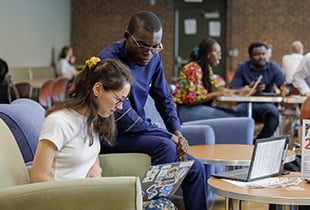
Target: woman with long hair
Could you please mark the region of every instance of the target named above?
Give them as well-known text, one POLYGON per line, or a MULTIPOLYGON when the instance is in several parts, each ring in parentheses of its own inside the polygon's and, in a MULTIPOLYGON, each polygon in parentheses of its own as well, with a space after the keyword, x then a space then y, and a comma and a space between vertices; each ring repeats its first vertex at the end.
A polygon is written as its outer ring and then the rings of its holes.
POLYGON ((247 116, 243 113, 239 113, 231 109, 219 107, 213 104, 214 100, 217 97, 225 95, 242 94, 247 94, 250 90, 250 88, 246 88, 239 90, 234 90, 223 87, 214 76, 212 69, 220 63, 222 53, 221 48, 218 42, 211 38, 205 38, 200 43, 198 48, 194 48, 190 54, 190 61, 185 65, 181 71, 177 81, 175 90, 172 93, 174 97, 174 102, 177 104, 179 117, 182 122, 197 120, 216 118, 242 116, 247 116))

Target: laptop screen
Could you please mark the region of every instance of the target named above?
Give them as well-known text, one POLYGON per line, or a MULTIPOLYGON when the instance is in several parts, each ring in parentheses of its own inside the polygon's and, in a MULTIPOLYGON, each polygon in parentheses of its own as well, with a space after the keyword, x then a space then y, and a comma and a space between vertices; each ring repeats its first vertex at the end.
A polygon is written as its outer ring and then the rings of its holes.
POLYGON ((265 139, 257 139, 256 142, 255 150, 253 154, 252 160, 249 173, 249 179, 251 180, 272 175, 275 175, 281 173, 283 162, 285 159, 287 149, 288 145, 288 136, 283 136, 281 137, 277 137, 265 139))

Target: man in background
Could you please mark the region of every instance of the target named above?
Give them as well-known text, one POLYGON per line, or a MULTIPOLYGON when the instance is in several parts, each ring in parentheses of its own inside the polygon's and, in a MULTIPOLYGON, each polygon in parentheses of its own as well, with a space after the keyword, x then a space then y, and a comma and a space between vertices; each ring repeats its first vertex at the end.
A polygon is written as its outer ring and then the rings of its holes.
POLYGON ((306 96, 309 97, 310 97, 310 53, 306 54, 298 66, 294 75, 293 76, 293 85, 298 89, 301 94, 306 96))
MULTIPOLYGON (((280 89, 282 95, 288 94, 288 91, 286 87, 286 83, 284 75, 278 64, 272 61, 267 61, 266 57, 267 49, 267 45, 261 42, 254 42, 249 45, 248 49, 249 59, 240 63, 237 68, 229 88, 240 89, 246 86, 252 87, 257 79, 262 75, 262 79, 256 89, 255 94, 274 93, 274 84, 280 89)), ((253 103, 252 109, 253 117, 255 121, 263 122, 264 126, 256 138, 264 138, 272 136, 277 128, 279 124, 279 112, 277 107, 273 103, 269 103, 253 103)), ((247 112, 247 103, 240 103, 234 108, 240 112, 247 112)))
POLYGON ((273 48, 272 50, 272 45, 265 43, 266 47, 267 47, 265 57, 266 55, 266 61, 270 61, 272 56, 272 52, 273 48))
POLYGON ((293 77, 296 71, 298 66, 303 58, 304 48, 302 42, 298 41, 294 41, 291 45, 290 50, 290 54, 284 55, 282 59, 282 69, 288 83, 292 83, 293 77))

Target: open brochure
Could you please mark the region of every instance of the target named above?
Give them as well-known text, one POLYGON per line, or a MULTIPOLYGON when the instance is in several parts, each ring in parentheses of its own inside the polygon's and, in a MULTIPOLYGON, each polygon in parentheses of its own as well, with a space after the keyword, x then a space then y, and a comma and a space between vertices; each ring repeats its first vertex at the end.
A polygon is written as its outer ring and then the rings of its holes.
POLYGON ((243 182, 230 180, 224 179, 223 180, 233 184, 247 189, 264 188, 283 188, 294 185, 297 185, 303 181, 300 177, 270 177, 272 178, 268 178, 250 182, 243 182))

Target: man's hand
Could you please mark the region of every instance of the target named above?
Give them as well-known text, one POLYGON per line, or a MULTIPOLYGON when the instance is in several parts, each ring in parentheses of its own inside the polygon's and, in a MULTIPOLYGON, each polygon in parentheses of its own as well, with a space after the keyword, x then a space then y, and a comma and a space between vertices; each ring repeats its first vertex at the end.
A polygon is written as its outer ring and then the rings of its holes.
POLYGON ((251 87, 251 90, 248 94, 249 96, 258 94, 264 90, 265 90, 266 86, 265 84, 261 82, 262 83, 260 83, 256 85, 258 86, 254 87, 256 82, 254 81, 252 81, 248 86, 250 89, 251 87))
POLYGON ((288 82, 283 82, 280 88, 282 98, 283 97, 284 97, 288 95, 289 95, 289 89, 286 87, 287 83, 288 82))
POLYGON ((257 87, 256 90, 258 93, 263 92, 261 91, 265 90, 266 86, 264 83, 260 83, 257 87))
POLYGON ((180 161, 185 161, 187 160, 187 156, 188 148, 189 148, 188 141, 182 136, 178 137, 179 139, 179 141, 177 145, 177 154, 179 158, 180 161))
POLYGON ((177 135, 173 135, 171 139, 177 146, 177 154, 179 161, 186 161, 187 159, 187 154, 189 147, 188 142, 185 138, 181 133, 182 132, 176 131, 175 134, 177 135))
POLYGON ((306 92, 304 95, 308 97, 310 97, 310 92, 306 92))

